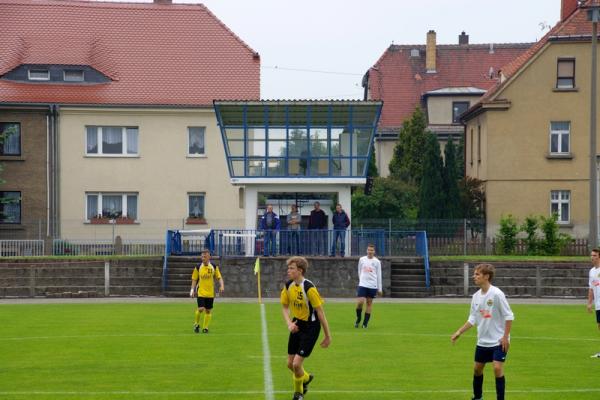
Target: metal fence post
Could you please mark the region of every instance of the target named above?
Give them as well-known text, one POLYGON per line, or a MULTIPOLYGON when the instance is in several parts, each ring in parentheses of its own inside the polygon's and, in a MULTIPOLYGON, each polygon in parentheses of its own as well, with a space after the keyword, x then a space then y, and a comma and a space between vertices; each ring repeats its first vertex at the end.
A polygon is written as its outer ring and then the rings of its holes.
POLYGON ((110 294, 110 263, 109 261, 105 261, 104 266, 104 275, 105 285, 104 283, 105 288, 104 293, 107 298, 110 294))
POLYGON ((464 219, 463 220, 463 242, 464 246, 463 247, 463 255, 467 255, 467 222, 466 218, 464 219))
POLYGON ((463 282, 464 296, 468 296, 469 282, 469 265, 468 263, 464 263, 463 266, 463 282))

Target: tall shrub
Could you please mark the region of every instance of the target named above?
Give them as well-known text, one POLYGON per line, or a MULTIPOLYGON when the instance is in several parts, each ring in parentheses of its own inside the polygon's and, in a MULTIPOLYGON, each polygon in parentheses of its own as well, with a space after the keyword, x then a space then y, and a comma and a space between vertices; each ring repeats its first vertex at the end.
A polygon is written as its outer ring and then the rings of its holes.
POLYGON ((498 243, 497 250, 498 254, 514 254, 517 241, 517 236, 519 232, 519 228, 517 220, 510 214, 507 216, 502 216, 500 220, 500 229, 496 237, 498 243))

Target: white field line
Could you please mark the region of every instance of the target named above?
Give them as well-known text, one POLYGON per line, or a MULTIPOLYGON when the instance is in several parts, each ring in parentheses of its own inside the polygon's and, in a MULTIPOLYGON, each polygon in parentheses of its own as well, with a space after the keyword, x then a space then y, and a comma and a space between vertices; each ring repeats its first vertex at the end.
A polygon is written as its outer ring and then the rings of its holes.
MULTIPOLYGON (((10 337, 0 337, 0 342, 5 341, 47 340, 74 339, 120 338, 137 337, 188 337, 192 335, 188 334, 151 334, 138 334, 132 333, 132 334, 82 335, 38 336, 10 337)), ((511 335, 511 340, 533 340, 556 341, 600 342, 600 338, 563 337, 549 337, 541 336, 537 337, 525 336, 519 336, 511 335)), ((426 337, 439 337, 450 338, 451 333, 413 333, 391 332, 373 332, 371 329, 367 334, 370 336, 381 336, 426 337)), ((255 336, 255 333, 219 333, 219 336, 255 336)), ((351 332, 339 332, 335 335, 356 335, 357 333, 353 331, 351 332)), ((476 336, 473 334, 466 334, 466 338, 476 336)), ((261 318, 264 311, 261 310, 261 318)), ((277 333, 274 335, 285 335, 277 333)), ((264 304, 261 306, 264 308, 264 304)))
POLYGON ((271 367, 271 358, 268 337, 265 306, 264 303, 260 303, 261 311, 261 317, 263 357, 264 386, 265 400, 274 400, 273 381, 271 367))
MULTIPOLYGON (((193 391, 119 391, 114 391, 7 391, 0 391, 0 396, 17 395, 29 396, 38 395, 100 396, 113 395, 117 396, 128 395, 152 396, 177 395, 221 395, 225 396, 238 395, 249 395, 262 394, 262 391, 238 391, 234 390, 222 391, 209 391, 205 390, 193 391)), ((332 394, 436 394, 471 393, 470 389, 428 390, 319 390, 311 389, 311 393, 332 394)), ((595 388, 583 389, 579 388, 565 389, 553 389, 536 388, 524 390, 506 390, 507 393, 523 394, 534 393, 600 393, 600 388, 595 388)), ((274 394, 290 393, 289 391, 277 390, 271 391, 271 399, 274 394)), ((495 391, 490 390, 483 393, 495 393, 495 391)))

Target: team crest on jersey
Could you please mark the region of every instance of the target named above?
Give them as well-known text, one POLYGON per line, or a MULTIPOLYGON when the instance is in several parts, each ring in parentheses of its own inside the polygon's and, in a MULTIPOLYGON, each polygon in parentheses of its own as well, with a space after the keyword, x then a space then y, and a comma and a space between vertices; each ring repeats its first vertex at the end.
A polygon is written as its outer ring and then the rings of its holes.
POLYGON ((492 299, 488 299, 487 302, 488 307, 491 307, 493 305, 493 301, 492 299))

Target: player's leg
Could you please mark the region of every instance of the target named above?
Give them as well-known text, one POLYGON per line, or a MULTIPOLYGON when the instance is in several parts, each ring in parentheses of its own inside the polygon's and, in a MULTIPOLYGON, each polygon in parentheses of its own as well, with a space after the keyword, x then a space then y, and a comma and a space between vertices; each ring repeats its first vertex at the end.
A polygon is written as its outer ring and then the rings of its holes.
POLYGON ((363 328, 367 328, 371 315, 372 306, 373 300, 373 298, 367 295, 366 300, 366 306, 364 319, 363 324, 363 328))
POLYGON ((197 302, 197 308, 195 312, 194 327, 194 331, 195 333, 199 333, 200 329, 200 320, 202 312, 205 310, 204 305, 204 300, 201 296, 196 298, 197 302))
POLYGON ((506 357, 506 353, 502 351, 501 346, 497 346, 494 351, 494 356, 493 365, 495 377, 497 400, 504 400, 505 396, 505 383, 504 368, 504 364, 506 357))
POLYGON ((213 306, 214 298, 206 298, 205 301, 205 313, 203 322, 202 331, 204 333, 208 333, 208 329, 212 316, 212 310, 213 306))
POLYGON ((478 400, 482 399, 483 375, 484 368, 486 363, 481 363, 476 361, 474 364, 473 388, 473 399, 478 400))
MULTIPOLYGON (((596 310, 595 313, 597 322, 597 326, 600 331, 600 310, 596 310)), ((600 358, 600 352, 597 353, 591 356, 593 358, 600 358)))
POLYGON ((356 311, 356 315, 355 328, 358 328, 362 318, 362 312, 363 306, 366 300, 366 299, 363 292, 363 288, 359 286, 357 290, 357 298, 356 311))

